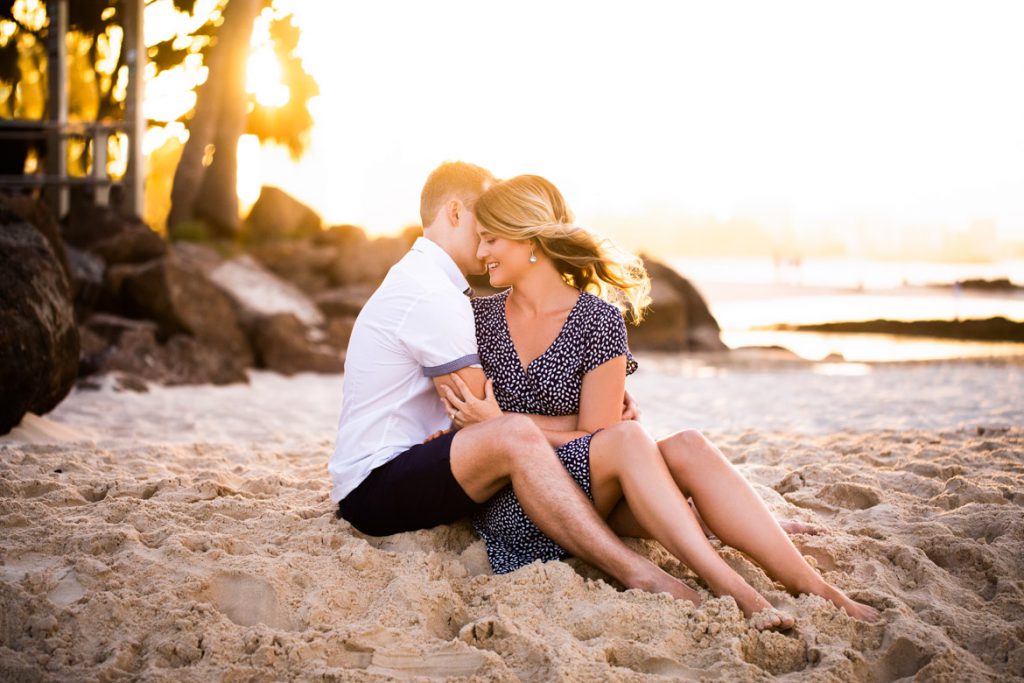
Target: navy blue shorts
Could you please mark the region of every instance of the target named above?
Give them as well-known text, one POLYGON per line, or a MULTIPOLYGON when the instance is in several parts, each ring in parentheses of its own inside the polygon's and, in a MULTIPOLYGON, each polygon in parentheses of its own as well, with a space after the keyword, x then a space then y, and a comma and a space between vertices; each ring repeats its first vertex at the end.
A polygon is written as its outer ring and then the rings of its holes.
POLYGON ((373 470, 363 482, 340 502, 337 516, 345 519, 361 532, 373 536, 383 536, 450 523, 478 512, 483 505, 472 500, 463 490, 452 473, 450 463, 450 451, 455 431, 424 444, 416 445, 373 470))

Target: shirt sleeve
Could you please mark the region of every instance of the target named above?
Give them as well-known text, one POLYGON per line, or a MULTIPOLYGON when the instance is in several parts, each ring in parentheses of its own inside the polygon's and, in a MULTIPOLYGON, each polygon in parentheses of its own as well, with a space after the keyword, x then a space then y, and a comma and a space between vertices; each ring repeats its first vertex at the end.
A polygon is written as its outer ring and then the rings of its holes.
POLYGON ((398 330, 398 338, 411 355, 422 366, 424 376, 431 378, 441 376, 480 363, 477 347, 472 309, 468 298, 436 292, 430 292, 419 298, 412 306, 398 330))
POLYGON ((625 322, 621 313, 613 306, 608 304, 597 307, 594 318, 593 333, 590 337, 588 346, 584 355, 584 360, 582 369, 584 375, 604 363, 619 356, 625 355, 627 360, 626 375, 630 375, 637 370, 638 365, 629 349, 625 322))

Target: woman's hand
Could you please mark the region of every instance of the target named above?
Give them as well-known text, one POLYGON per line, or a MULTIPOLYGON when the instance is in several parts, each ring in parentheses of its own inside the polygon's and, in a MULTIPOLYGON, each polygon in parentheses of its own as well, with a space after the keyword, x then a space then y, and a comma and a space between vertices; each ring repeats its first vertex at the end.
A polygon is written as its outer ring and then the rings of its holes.
POLYGON ((492 381, 488 378, 485 383, 484 388, 485 395, 482 400, 475 397, 464 382, 457 374, 453 374, 452 379, 458 390, 458 394, 446 385, 442 387, 444 394, 442 399, 455 427, 460 428, 485 421, 503 414, 494 397, 492 381))

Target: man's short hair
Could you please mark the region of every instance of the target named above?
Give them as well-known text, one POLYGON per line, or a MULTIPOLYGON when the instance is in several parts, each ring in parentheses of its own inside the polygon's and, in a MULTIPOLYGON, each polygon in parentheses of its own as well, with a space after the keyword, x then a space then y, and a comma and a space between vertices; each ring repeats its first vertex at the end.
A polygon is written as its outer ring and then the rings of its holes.
POLYGON ((458 198, 471 212, 478 197, 484 192, 486 183, 495 181, 494 176, 488 171, 476 165, 465 162, 444 162, 430 174, 423 188, 421 195, 420 215, 424 229, 431 224, 445 201, 453 196, 458 198))

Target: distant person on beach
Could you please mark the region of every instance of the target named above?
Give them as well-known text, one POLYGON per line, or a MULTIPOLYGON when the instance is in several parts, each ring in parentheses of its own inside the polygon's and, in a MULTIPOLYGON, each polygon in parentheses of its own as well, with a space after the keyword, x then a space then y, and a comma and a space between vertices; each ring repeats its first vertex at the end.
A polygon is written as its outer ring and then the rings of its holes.
POLYGON ((479 362, 467 274, 484 270, 477 255, 479 240, 473 209, 476 200, 495 180, 488 171, 468 163, 445 163, 430 174, 422 191, 420 210, 425 234, 391 270, 357 317, 348 347, 344 371, 342 408, 335 447, 327 465, 333 481, 331 500, 338 505, 338 514, 363 533, 378 536, 446 524, 480 512, 485 502, 510 484, 535 524, 568 551, 602 569, 628 587, 661 592, 699 604, 699 594, 628 548, 601 518, 560 462, 541 430, 575 429, 575 418, 510 413, 430 439, 431 435, 452 426, 438 391, 456 382, 465 397, 484 397, 485 376, 479 362))
MULTIPOLYGON (((575 224, 558 188, 539 176, 524 175, 493 184, 473 207, 481 240, 476 256, 485 263, 491 286, 508 288, 493 296, 473 299, 479 356, 488 378, 483 401, 478 387, 465 388, 459 379, 442 390, 455 425, 474 430, 523 413, 565 418, 570 424, 554 426, 539 422, 564 467, 614 531, 624 536, 653 538, 700 576, 717 595, 732 595, 743 612, 761 627, 791 627, 793 618, 778 611, 723 560, 708 541, 703 525, 723 542, 747 554, 793 594, 810 593, 827 598, 855 618, 872 621, 879 617, 875 608, 856 602, 825 581, 807 562, 751 486, 714 445, 696 430, 684 430, 656 443, 637 422, 620 420, 626 377, 638 367, 628 348, 622 308, 638 320, 649 300, 650 281, 638 257, 622 253, 575 224)), ((576 553, 533 523, 537 502, 512 482, 476 513, 475 527, 484 539, 494 572, 509 572, 534 561, 557 559, 576 553)))

